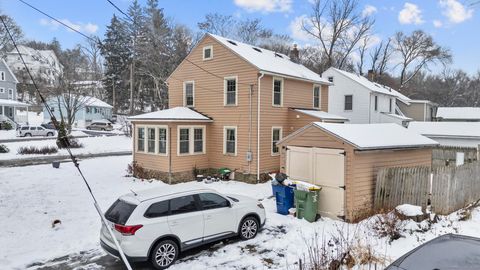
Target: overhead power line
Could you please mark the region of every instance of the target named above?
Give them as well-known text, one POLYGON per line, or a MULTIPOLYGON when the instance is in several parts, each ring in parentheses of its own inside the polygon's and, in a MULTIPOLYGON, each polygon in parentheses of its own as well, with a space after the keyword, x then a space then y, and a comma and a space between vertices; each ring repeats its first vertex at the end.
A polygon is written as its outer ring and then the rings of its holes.
MULTIPOLYGON (((77 158, 73 154, 70 148, 70 142, 67 134, 59 138, 59 142, 62 147, 66 149, 72 162, 76 168, 89 192, 94 202, 94 206, 101 218, 102 222, 109 232, 114 242, 117 247, 123 261, 128 270, 132 269, 127 260, 124 253, 115 236, 112 230, 107 222, 92 190, 79 165, 77 158)), ((52 110, 46 101, 41 92, 24 59, 22 54, 21 54, 16 42, 2 16, 0 16, 0 19, 13 45, 19 56, 36 91, 45 107, 57 132, 61 132, 60 126, 52 110)), ((23 2, 22 0, 19 1, 23 2)))
POLYGON ((131 21, 134 22, 134 20, 125 12, 121 9, 115 4, 110 0, 105 0, 109 3, 118 11, 131 21))
POLYGON ((17 0, 35 10, 40 13, 44 15, 58 23, 79 34, 86 38, 95 42, 96 44, 99 41, 79 31, 71 26, 52 16, 34 6, 23 0, 17 0))

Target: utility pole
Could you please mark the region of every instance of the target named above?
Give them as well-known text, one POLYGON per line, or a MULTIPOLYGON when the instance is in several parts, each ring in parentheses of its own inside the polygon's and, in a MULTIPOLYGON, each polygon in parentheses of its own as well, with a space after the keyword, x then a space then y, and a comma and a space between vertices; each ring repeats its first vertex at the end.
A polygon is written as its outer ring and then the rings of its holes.
POLYGON ((134 106, 133 108, 134 103, 134 99, 133 101, 134 95, 134 89, 133 91, 134 83, 134 71, 135 53, 135 42, 136 36, 134 36, 132 40, 133 42, 133 48, 132 59, 130 67, 130 104, 129 109, 130 115, 132 115, 134 111, 134 106))
POLYGON ((116 99, 115 84, 116 83, 115 76, 113 81, 112 88, 112 98, 113 112, 115 113, 117 112, 116 105, 116 99))

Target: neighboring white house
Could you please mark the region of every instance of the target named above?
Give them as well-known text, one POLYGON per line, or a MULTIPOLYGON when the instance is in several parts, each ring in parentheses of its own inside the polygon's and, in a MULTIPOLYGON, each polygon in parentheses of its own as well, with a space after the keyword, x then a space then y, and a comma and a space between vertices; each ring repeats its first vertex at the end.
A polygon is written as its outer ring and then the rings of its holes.
POLYGON ((396 104, 400 93, 386 86, 373 82, 362 76, 344 71, 334 68, 330 68, 321 75, 335 85, 330 86, 329 97, 329 113, 341 116, 349 119, 349 123, 355 124, 374 123, 395 123, 406 126, 411 119, 403 114, 396 104))
MULTIPOLYGON (((30 71, 34 77, 41 78, 45 82, 50 85, 54 85, 57 79, 62 75, 63 71, 63 67, 59 61, 54 51, 50 50, 37 50, 23 45, 19 45, 18 48, 24 60, 30 71)), ((8 65, 15 71, 26 70, 17 51, 15 49, 6 54, 6 58, 5 59, 8 65)))
MULTIPOLYGON (((84 128, 94 121, 107 120, 112 119, 112 111, 113 107, 109 104, 101 100, 94 97, 88 96, 84 96, 77 98, 71 96, 71 101, 66 103, 67 104, 78 104, 75 106, 66 106, 63 97, 60 97, 60 101, 55 97, 48 99, 47 103, 53 111, 55 116, 59 121, 61 118, 60 110, 64 118, 66 118, 67 107, 70 108, 74 107, 77 108, 75 116, 75 122, 73 123, 74 127, 84 128)), ((44 112, 45 122, 49 122, 50 120, 48 111, 44 107, 44 112)))
POLYGON ((439 107, 436 116, 437 121, 462 122, 480 122, 480 107, 439 107))
POLYGON ((411 122, 408 127, 408 129, 430 138, 438 142, 443 146, 477 147, 480 143, 480 122, 471 123, 473 122, 411 122))

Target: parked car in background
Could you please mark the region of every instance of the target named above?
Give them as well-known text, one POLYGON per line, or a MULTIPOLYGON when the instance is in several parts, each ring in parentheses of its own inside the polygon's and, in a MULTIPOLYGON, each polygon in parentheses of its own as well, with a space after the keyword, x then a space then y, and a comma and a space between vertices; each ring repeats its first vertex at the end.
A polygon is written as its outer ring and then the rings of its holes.
POLYGON ((17 130, 17 136, 20 137, 43 136, 53 136, 57 133, 56 132, 55 130, 47 129, 41 126, 26 125, 19 127, 17 130))
POLYGON ((110 118, 109 120, 110 122, 115 123, 117 122, 117 115, 116 114, 112 114, 111 120, 110 118))
MULTIPOLYGON (((174 263, 180 253, 191 248, 237 236, 244 240, 253 239, 266 221, 264 206, 260 202, 252 198, 236 195, 226 196, 209 189, 186 190, 179 187, 170 187, 159 189, 152 189, 121 196, 108 210, 105 214, 106 219, 128 260, 133 261, 150 261, 156 269, 165 269, 174 263)), ((100 242, 103 249, 109 254, 118 258, 119 254, 107 228, 103 224, 100 235, 100 242)))
POLYGON ((54 126, 53 122, 47 122, 49 123, 44 123, 39 126, 41 126, 45 128, 46 129, 56 130, 55 126, 54 126))
POLYGON ((113 127, 111 123, 107 122, 94 122, 92 123, 85 128, 88 130, 93 130, 108 131, 112 131, 113 129, 113 127))

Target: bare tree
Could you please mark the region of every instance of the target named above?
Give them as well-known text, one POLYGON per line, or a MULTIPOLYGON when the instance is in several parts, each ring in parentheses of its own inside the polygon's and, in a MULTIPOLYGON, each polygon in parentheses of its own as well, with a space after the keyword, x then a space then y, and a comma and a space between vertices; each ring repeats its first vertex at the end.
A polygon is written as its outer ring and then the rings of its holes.
POLYGON ((450 51, 447 49, 442 47, 434 42, 432 37, 419 29, 408 36, 401 32, 397 32, 394 37, 395 45, 395 51, 399 53, 401 60, 399 65, 401 70, 400 75, 400 86, 401 88, 419 73, 423 69, 428 69, 429 65, 439 63, 445 66, 453 60, 450 51))
POLYGON ((344 68, 348 63, 349 57, 356 47, 361 39, 368 35, 375 21, 370 17, 362 15, 358 7, 359 5, 357 0, 328 0, 324 1, 316 0, 312 6, 313 11, 311 17, 304 21, 302 26, 304 31, 319 41, 321 50, 323 55, 326 59, 326 68, 333 66, 340 68, 344 68))
POLYGON ((359 74, 363 76, 363 66, 364 68, 366 54, 371 37, 372 36, 367 35, 363 37, 361 41, 361 44, 358 49, 359 56, 359 60, 357 63, 357 67, 359 74))
POLYGON ((205 20, 197 24, 200 30, 225 37, 227 37, 231 35, 234 29, 237 22, 231 15, 224 15, 217 13, 210 13, 205 16, 205 20))
MULTIPOLYGON (((18 42, 19 41, 23 38, 23 33, 21 29, 11 17, 5 14, 0 14, 1 17, 7 26, 14 40, 18 42)), ((13 45, 13 44, 3 24, 0 24, 0 55, 4 54, 9 50, 10 50, 13 45)), ((2 12, 0 11, 0 13, 4 13, 2 12)))

